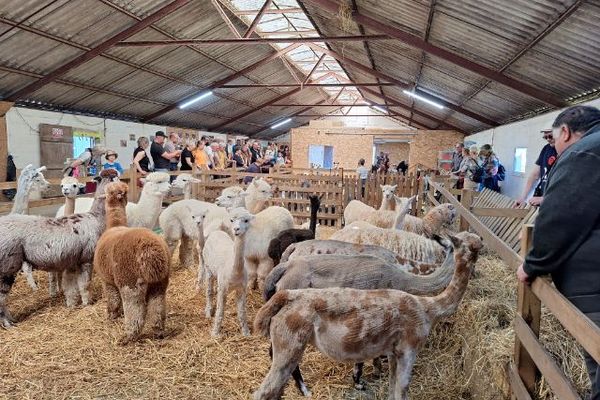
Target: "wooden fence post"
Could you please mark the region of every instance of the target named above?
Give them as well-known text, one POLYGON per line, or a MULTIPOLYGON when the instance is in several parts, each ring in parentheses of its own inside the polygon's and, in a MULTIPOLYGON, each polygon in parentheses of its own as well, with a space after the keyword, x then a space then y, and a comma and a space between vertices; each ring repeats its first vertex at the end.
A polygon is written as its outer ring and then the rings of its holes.
MULTIPOLYGON (((462 192, 461 199, 461 203, 466 209, 470 211, 473 199, 473 191, 471 190, 467 190, 463 189, 462 192)), ((469 227, 469 224, 467 220, 462 216, 460 218, 460 231, 467 231, 469 227)))
POLYGON ((424 177, 420 177, 419 181, 417 182, 419 183, 417 193, 417 202, 416 206, 417 212, 416 216, 420 216, 424 213, 422 212, 423 200, 425 195, 424 190, 424 177))
POLYGON ((137 187, 138 174, 135 165, 131 164, 129 170, 129 201, 133 202, 137 202, 138 200, 138 185, 137 187))
MULTIPOLYGON (((541 302, 532 291, 530 285, 519 282, 518 287, 517 312, 529 326, 537 338, 539 338, 541 315, 541 302)), ((517 335, 515 338, 515 345, 514 362, 520 376, 525 386, 530 393, 534 392, 537 378, 539 375, 539 371, 533 360, 521 343, 517 335)), ((533 225, 524 225, 522 229, 521 244, 521 254, 524 259, 531 246, 533 238, 533 225)))

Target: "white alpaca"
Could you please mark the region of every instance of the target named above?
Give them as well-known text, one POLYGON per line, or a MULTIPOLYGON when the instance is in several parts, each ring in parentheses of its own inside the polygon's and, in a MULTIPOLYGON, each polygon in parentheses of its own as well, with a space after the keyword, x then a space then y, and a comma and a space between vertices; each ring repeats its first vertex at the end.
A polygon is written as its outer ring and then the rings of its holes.
POLYGON ((192 184, 201 182, 199 179, 195 178, 190 174, 186 173, 181 173, 183 174, 178 175, 176 179, 172 183, 172 188, 177 188, 182 190, 185 199, 192 199, 192 184))
MULTIPOLYGON (((346 225, 359 220, 365 220, 371 214, 376 211, 373 207, 369 206, 362 202, 357 200, 351 200, 344 210, 344 220, 346 225)), ((381 185, 382 195, 382 201, 379 210, 386 210, 395 211, 396 203, 394 200, 394 195, 397 185, 381 185)))
MULTIPOLYGON (((162 209, 162 204, 164 197, 170 190, 171 185, 169 184, 170 177, 167 173, 161 172, 153 172, 142 179, 144 186, 138 203, 128 202, 126 209, 129 227, 145 227, 151 229, 155 227, 162 209)), ((77 201, 75 209, 75 213, 83 213, 89 211, 93 202, 92 198, 82 198, 77 201)), ((64 206, 60 206, 56 216, 64 216, 64 206)))
POLYGON ((255 214, 267 208, 268 200, 273 197, 273 191, 271 186, 267 181, 262 178, 257 179, 254 179, 245 191, 240 186, 234 186, 223 189, 221 196, 218 197, 215 202, 218 206, 230 209, 240 207, 244 207, 251 213, 255 214))
POLYGON ((27 210, 29 200, 37 193, 47 189, 49 185, 42 173, 47 168, 44 166, 37 168, 33 167, 33 165, 29 164, 22 170, 17 183, 17 191, 14 200, 12 209, 10 214, 24 214, 27 210))
MULTIPOLYGON (((227 295, 230 291, 236 291, 237 299, 237 313, 243 336, 248 336, 250 332, 247 324, 246 311, 246 290, 248 278, 244 263, 244 256, 245 236, 255 217, 243 208, 236 208, 230 212, 235 237, 234 241, 224 231, 215 231, 210 233, 202 250, 202 257, 204 261, 204 271, 199 271, 199 275, 205 274, 206 280, 206 306, 205 313, 207 318, 211 318, 212 312, 213 286, 216 279, 217 285, 217 305, 211 336, 219 336, 223 318, 227 295)), ((201 223, 198 228, 202 230, 201 223)), ((197 223, 200 218, 195 218, 197 223)))

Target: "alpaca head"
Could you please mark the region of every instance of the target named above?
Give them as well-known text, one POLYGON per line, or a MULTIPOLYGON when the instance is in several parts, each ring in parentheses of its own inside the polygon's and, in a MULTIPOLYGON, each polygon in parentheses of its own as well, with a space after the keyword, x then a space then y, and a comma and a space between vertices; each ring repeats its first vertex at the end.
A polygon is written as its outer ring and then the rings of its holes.
POLYGON ((109 207, 126 207, 127 203, 127 198, 128 186, 123 182, 118 181, 107 184, 106 189, 106 202, 109 207))
POLYGON ((95 177, 94 179, 98 184, 95 194, 95 198, 100 198, 105 197, 106 191, 106 187, 109 183, 114 182, 119 182, 119 176, 118 172, 114 169, 105 169, 101 171, 101 172, 99 177, 95 177))
POLYGON ((394 195, 394 199, 396 204, 396 208, 397 212, 401 212, 404 211, 408 212, 413 206, 417 198, 417 194, 407 199, 394 195))
POLYGON ((78 181, 77 178, 71 177, 64 177, 61 181, 61 191, 64 197, 69 198, 75 198, 85 188, 85 184, 78 181))
POLYGON ((202 182, 199 179, 195 178, 190 174, 186 173, 185 173, 178 175, 176 179, 172 182, 172 186, 173 188, 184 189, 190 184, 194 183, 198 183, 202 182))
POLYGON ((170 179, 170 174, 163 172, 154 172, 147 175, 147 177, 142 179, 142 181, 144 184, 143 193, 150 195, 157 196, 164 196, 169 192, 171 188, 170 179))
POLYGON ((250 213, 244 208, 240 207, 234 209, 229 212, 231 220, 232 225, 232 229, 235 236, 240 236, 246 233, 250 227, 252 222, 255 217, 254 215, 250 213))
POLYGON ((208 212, 208 210, 192 210, 192 209, 188 207, 189 211, 190 211, 191 217, 195 225, 199 227, 199 229, 202 225, 208 212))
POLYGON ((248 194, 244 189, 238 186, 232 186, 224 189, 219 197, 215 200, 215 204, 220 207, 228 209, 239 207, 243 207, 245 204, 245 198, 248 194))
POLYGON ((255 178, 249 186, 248 189, 248 193, 253 195, 255 200, 267 200, 273 198, 273 190, 271 186, 265 179, 261 178, 255 178))
POLYGON ((397 185, 382 185, 381 187, 383 198, 387 201, 392 201, 395 192, 397 187, 397 185))
POLYGON ((454 250, 455 257, 458 257, 466 263, 472 263, 472 267, 477 260, 479 253, 483 247, 483 243, 482 238, 475 234, 465 231, 464 231, 452 236, 451 234, 449 237, 452 243, 454 250))
POLYGON ((309 196, 310 204, 311 208, 316 209, 318 209, 320 206, 321 201, 324 196, 324 193, 319 196, 317 195, 311 195, 309 196))
POLYGON ((449 225, 453 224, 456 216, 456 209, 453 205, 448 203, 444 203, 437 206, 432 209, 427 213, 427 217, 430 221, 433 220, 437 221, 441 226, 449 225))
POLYGON ((37 168, 33 167, 33 165, 29 164, 22 170, 18 182, 18 186, 23 186, 28 191, 37 190, 42 191, 46 190, 49 186, 49 182, 46 181, 42 171, 46 170, 46 167, 44 166, 37 168))

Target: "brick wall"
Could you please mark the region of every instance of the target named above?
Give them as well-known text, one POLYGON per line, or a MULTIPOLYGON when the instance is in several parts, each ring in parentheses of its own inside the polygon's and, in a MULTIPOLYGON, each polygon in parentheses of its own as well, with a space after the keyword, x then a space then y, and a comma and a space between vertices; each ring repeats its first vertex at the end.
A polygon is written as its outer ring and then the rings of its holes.
POLYGON ((409 153, 409 166, 413 166, 417 164, 422 164, 430 168, 437 168, 437 160, 439 151, 452 149, 455 144, 464 140, 464 135, 455 131, 432 130, 432 131, 419 130, 419 134, 411 141, 409 153))
POLYGON ((410 144, 405 142, 406 143, 399 143, 392 142, 388 143, 382 143, 376 145, 376 151, 378 155, 380 152, 389 153, 390 163, 392 167, 396 165, 401 161, 404 160, 408 162, 409 158, 409 152, 410 144))

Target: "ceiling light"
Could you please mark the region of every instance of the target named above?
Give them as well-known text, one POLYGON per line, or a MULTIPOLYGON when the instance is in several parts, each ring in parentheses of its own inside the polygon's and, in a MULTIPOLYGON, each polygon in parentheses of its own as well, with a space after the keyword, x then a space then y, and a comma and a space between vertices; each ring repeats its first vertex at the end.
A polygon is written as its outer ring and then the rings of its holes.
POLYGON ((427 98, 426 98, 415 93, 407 90, 403 90, 403 92, 407 95, 422 101, 436 107, 440 109, 444 109, 444 106, 427 98))
POLYGON ((180 109, 183 109, 213 94, 212 90, 208 92, 204 93, 193 98, 180 105, 179 106, 180 109))
POLYGON ((385 114, 387 113, 387 111, 381 107, 377 106, 372 106, 373 110, 374 108, 375 110, 385 114))
POLYGON ((288 118, 288 119, 282 121, 271 126, 271 129, 276 129, 292 121, 292 118, 288 118))

